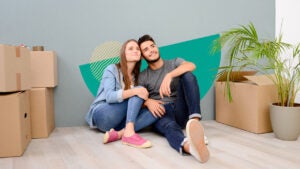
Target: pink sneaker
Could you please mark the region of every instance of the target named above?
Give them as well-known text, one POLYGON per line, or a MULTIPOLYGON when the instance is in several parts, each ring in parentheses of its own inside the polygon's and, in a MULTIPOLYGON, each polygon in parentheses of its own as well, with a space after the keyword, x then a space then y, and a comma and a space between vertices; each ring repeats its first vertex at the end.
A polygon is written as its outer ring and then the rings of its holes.
POLYGON ((116 141, 121 139, 120 137, 119 139, 118 132, 113 129, 110 129, 110 131, 107 131, 104 135, 103 142, 104 144, 116 141))
POLYGON ((133 147, 140 148, 148 148, 152 146, 151 142, 147 140, 146 140, 139 135, 137 134, 135 134, 129 137, 127 137, 123 136, 122 139, 122 143, 133 147))

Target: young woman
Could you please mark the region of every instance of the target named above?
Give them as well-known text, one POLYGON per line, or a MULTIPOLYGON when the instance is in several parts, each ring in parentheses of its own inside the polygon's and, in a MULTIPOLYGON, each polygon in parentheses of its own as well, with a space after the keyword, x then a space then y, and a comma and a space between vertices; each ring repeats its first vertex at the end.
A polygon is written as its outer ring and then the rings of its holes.
POLYGON ((141 109, 142 104, 148 97, 148 91, 143 87, 137 86, 141 62, 141 52, 136 40, 130 39, 123 44, 120 53, 120 63, 109 65, 104 71, 97 95, 86 116, 86 120, 91 128, 97 128, 101 131, 106 132, 104 136, 103 143, 107 143, 121 139, 124 144, 140 148, 147 148, 152 146, 150 142, 134 132, 151 125, 156 119, 147 108, 141 109))

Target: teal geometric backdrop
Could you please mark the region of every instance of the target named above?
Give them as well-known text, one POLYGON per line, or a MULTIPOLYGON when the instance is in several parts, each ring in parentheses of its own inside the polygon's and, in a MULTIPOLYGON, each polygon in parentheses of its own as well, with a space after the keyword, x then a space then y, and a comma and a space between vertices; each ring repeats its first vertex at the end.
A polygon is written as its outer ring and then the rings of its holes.
MULTIPOLYGON (((171 59, 176 57, 180 57, 195 64, 196 68, 193 72, 198 80, 200 91, 201 99, 204 97, 213 84, 220 64, 221 56, 221 52, 211 54, 211 49, 213 41, 219 38, 219 34, 209 36, 191 40, 165 46, 159 47, 160 54, 163 59, 171 59)), ((99 85, 104 68, 108 66, 109 64, 118 62, 120 56, 116 55, 113 57, 107 58, 100 60, 94 61, 90 63, 81 65, 79 66, 82 77, 86 85, 93 96, 96 96, 99 85), (95 68, 99 68, 96 71, 100 73, 97 76, 93 73, 95 68)), ((142 71, 147 65, 144 60, 142 63, 142 71)))

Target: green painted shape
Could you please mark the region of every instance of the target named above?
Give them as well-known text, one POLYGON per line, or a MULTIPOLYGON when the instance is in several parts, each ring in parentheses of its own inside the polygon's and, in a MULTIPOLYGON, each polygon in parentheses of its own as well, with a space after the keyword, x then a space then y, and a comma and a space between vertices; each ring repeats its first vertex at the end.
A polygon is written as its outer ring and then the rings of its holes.
POLYGON ((112 58, 105 59, 95 62, 90 63, 89 65, 94 77, 99 81, 101 81, 104 70, 107 66, 114 63, 118 63, 120 59, 119 56, 114 56, 116 57, 110 57, 112 58))
POLYGON ((93 95, 94 97, 95 95, 95 90, 94 92, 95 88, 97 91, 96 87, 97 89, 99 85, 100 84, 98 80, 96 79, 92 73, 90 68, 90 64, 82 64, 84 65, 80 65, 79 67, 81 74, 82 77, 86 85, 89 90, 93 95))
MULTIPOLYGON (((161 55, 163 59, 172 59, 176 57, 180 57, 188 61, 193 62, 196 66, 196 70, 193 72, 197 78, 200 89, 201 99, 204 97, 212 86, 217 73, 220 63, 221 55, 221 51, 214 54, 210 53, 213 41, 219 38, 219 34, 214 35, 191 40, 165 46, 159 48, 161 55)), ((93 75, 90 68, 90 64, 85 64, 79 66, 82 76, 87 86, 92 94, 96 96, 99 85, 99 82, 93 75)), ((98 65, 99 64, 104 67, 106 67, 108 62, 106 60, 106 64, 104 64, 104 61, 99 61, 98 65)), ((144 60, 142 63, 142 70, 147 67, 147 64, 144 60)))
POLYGON ((101 79, 103 74, 104 68, 113 63, 117 63, 119 60, 119 56, 116 57, 99 61, 91 63, 80 65, 79 68, 84 81, 86 85, 94 97, 95 96, 96 96, 98 88, 99 88, 100 80, 97 79, 101 79), (95 75, 92 73, 91 68, 98 68, 99 72, 99 73, 96 78, 95 75))

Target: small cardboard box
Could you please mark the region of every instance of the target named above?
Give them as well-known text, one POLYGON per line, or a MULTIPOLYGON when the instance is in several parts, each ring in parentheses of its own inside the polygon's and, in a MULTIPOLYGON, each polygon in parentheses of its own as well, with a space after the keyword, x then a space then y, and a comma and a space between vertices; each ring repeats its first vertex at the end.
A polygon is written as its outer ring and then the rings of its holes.
POLYGON ((30 91, 30 97, 31 117, 31 124, 32 138, 46 138, 50 135, 53 130, 55 125, 54 118, 54 103, 53 92, 53 88, 32 88, 30 91))
POLYGON ((28 48, 23 47, 19 47, 8 45, 6 45, 0 44, 0 92, 13 92, 27 90, 31 88, 30 81, 30 52, 28 48))
POLYGON ((232 80, 229 84, 231 91, 233 102, 229 102, 227 95, 227 90, 225 87, 226 83, 225 76, 219 78, 215 84, 216 100, 216 121, 222 123, 235 127, 248 131, 255 133, 266 133, 272 131, 270 120, 269 112, 269 108, 270 104, 278 100, 277 95, 276 87, 270 79, 265 75, 253 75, 257 72, 244 71, 246 72, 232 72, 230 79, 232 80))
POLYGON ((21 156, 24 152, 27 146, 31 140, 31 134, 30 113, 29 94, 29 90, 24 92, 10 93, 0 95, 0 136, 1 134, 0 141, 0 157, 4 157, 21 156))
POLYGON ((58 82, 57 77, 57 57, 55 52, 53 51, 31 51, 30 56, 31 54, 31 86, 34 87, 40 88, 41 87, 53 87, 57 86, 58 82))

